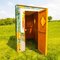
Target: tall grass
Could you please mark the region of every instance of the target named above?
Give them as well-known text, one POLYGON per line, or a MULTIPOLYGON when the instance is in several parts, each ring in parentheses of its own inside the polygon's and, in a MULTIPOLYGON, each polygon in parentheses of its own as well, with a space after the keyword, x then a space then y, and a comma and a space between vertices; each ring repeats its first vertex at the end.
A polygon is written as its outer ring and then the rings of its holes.
POLYGON ((30 41, 28 43, 30 44, 27 44, 26 51, 17 53, 16 50, 16 46, 15 33, 15 24, 9 25, 4 25, 6 26, 2 25, 4 26, 0 26, 0 60, 60 60, 60 22, 49 22, 48 27, 48 52, 47 56, 45 56, 40 53, 39 52, 35 47, 35 44, 30 41), (32 48, 33 48, 33 49, 32 50, 32 48))

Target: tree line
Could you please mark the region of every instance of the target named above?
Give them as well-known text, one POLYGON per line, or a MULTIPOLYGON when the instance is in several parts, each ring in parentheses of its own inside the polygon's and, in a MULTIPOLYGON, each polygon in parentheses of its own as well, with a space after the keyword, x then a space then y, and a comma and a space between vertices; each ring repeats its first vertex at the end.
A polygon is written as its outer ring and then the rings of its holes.
MULTIPOLYGON (((6 18, 4 19, 0 19, 0 25, 10 25, 14 23, 15 23, 15 18, 6 18)), ((52 16, 48 16, 48 21, 50 22, 52 20, 52 16)))
POLYGON ((9 25, 10 23, 10 25, 14 23, 15 23, 15 18, 6 18, 4 19, 0 19, 0 25, 9 25))

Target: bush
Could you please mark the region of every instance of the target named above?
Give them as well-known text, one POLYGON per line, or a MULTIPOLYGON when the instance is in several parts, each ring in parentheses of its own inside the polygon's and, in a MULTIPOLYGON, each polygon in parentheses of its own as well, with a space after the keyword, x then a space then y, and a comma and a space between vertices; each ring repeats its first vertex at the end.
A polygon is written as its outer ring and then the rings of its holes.
POLYGON ((0 19, 0 25, 9 25, 15 23, 15 19, 13 18, 7 18, 5 19, 0 19))

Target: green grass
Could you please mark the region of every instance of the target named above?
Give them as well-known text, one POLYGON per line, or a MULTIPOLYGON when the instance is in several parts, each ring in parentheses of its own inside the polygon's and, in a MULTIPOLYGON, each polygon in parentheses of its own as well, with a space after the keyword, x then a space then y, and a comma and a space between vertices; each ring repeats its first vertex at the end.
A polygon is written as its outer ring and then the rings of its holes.
POLYGON ((15 32, 15 24, 11 25, 0 26, 0 60, 60 60, 60 22, 49 22, 48 27, 48 54, 49 55, 45 56, 39 53, 37 49, 36 49, 34 44, 33 43, 29 41, 29 44, 27 44, 26 51, 25 52, 21 52, 17 53, 16 50, 16 45, 15 32), (31 46, 30 47, 30 45, 31 45, 31 46), (32 50, 32 48, 33 48, 33 49, 32 50))

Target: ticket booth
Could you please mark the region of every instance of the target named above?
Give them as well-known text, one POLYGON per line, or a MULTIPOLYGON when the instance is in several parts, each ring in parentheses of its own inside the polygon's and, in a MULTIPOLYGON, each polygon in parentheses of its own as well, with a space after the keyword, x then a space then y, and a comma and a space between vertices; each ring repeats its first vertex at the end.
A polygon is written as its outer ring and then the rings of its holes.
POLYGON ((17 45, 17 49, 18 53, 20 51, 25 51, 26 45, 26 40, 28 39, 32 39, 37 42, 37 47, 40 52, 45 55, 47 55, 47 25, 48 21, 47 23, 48 18, 47 13, 48 15, 47 10, 47 8, 39 7, 31 6, 21 5, 17 5, 15 6, 15 10, 16 24, 16 33, 17 45))

